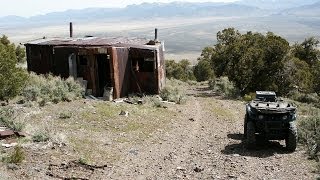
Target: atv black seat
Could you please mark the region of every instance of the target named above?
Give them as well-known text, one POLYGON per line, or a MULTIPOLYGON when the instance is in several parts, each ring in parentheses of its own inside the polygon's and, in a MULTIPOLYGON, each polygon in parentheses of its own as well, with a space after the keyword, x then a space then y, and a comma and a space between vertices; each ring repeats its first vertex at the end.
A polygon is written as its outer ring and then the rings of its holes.
POLYGON ((275 92, 269 91, 257 91, 256 94, 256 99, 260 100, 258 101, 271 102, 276 102, 277 100, 275 92))

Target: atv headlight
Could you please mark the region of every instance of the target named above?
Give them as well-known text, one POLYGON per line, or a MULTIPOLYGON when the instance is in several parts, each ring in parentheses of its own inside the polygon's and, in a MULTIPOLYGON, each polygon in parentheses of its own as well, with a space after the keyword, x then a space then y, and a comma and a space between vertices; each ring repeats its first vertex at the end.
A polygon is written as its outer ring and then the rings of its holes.
POLYGON ((287 114, 286 116, 285 114, 282 118, 283 120, 287 120, 288 118, 287 114))
POLYGON ((259 115, 258 118, 260 120, 261 120, 265 117, 263 115, 259 115))
POLYGON ((292 116, 292 120, 296 120, 297 116, 298 115, 294 114, 292 116))

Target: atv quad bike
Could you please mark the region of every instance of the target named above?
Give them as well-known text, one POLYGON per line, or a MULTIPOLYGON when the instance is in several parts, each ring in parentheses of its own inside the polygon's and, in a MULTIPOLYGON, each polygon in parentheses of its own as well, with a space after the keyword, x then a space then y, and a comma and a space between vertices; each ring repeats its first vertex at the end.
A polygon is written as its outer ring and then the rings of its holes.
POLYGON ((261 136, 265 139, 270 140, 285 140, 286 148, 290 151, 295 151, 297 144, 297 129, 295 124, 296 116, 296 107, 289 103, 277 99, 275 92, 267 91, 256 91, 256 99, 247 104, 246 105, 246 113, 244 121, 244 137, 248 148, 252 148, 256 145, 257 135, 261 136))

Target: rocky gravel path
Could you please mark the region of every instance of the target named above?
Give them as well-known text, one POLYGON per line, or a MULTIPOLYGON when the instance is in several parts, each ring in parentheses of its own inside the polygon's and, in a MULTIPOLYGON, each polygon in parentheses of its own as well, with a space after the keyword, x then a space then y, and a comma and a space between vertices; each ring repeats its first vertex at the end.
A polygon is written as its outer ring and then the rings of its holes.
POLYGON ((244 103, 238 101, 224 100, 202 89, 194 89, 189 92, 190 97, 187 105, 175 107, 176 111, 180 113, 171 125, 172 129, 168 132, 156 135, 151 144, 147 142, 141 146, 133 147, 137 150, 136 154, 129 153, 127 158, 123 161, 118 162, 113 168, 108 178, 113 179, 292 179, 313 179, 317 176, 311 172, 313 168, 310 161, 309 162, 301 147, 295 153, 289 153, 283 148, 283 143, 275 142, 268 142, 264 145, 259 146, 256 150, 247 150, 242 143, 242 135, 244 111, 244 103))

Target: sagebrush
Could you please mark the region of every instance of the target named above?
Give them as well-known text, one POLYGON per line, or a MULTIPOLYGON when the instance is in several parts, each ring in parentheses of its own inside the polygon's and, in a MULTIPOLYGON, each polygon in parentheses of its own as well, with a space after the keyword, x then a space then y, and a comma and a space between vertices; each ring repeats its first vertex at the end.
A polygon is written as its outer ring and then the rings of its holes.
POLYGON ((320 98, 317 93, 303 93, 296 91, 292 91, 294 92, 290 92, 288 96, 292 99, 299 102, 308 103, 318 103, 320 102, 320 98))
POLYGON ((22 147, 20 146, 16 146, 14 149, 8 156, 4 157, 3 157, 2 161, 6 162, 7 163, 19 164, 22 163, 25 158, 25 153, 22 147))
POLYGON ((14 118, 14 110, 13 110, 10 108, 0 108, 0 125, 4 126, 15 131, 22 131, 24 129, 25 125, 23 122, 21 122, 14 118))
POLYGON ((174 102, 178 104, 182 104, 186 103, 186 95, 182 90, 177 87, 170 86, 166 86, 166 87, 162 89, 160 93, 160 97, 165 101, 174 102))
POLYGON ((52 102, 57 103, 63 101, 70 101, 81 98, 84 94, 84 90, 82 86, 71 77, 65 80, 60 77, 56 77, 51 75, 37 75, 31 72, 28 84, 23 90, 22 95, 27 101, 34 101, 39 102, 40 105, 44 105, 47 102, 52 102))
MULTIPOLYGON (((216 80, 214 84, 213 89, 225 96, 225 97, 230 98, 234 98, 240 95, 239 91, 236 87, 233 82, 229 81, 228 77, 221 77, 217 79, 216 80)), ((212 88, 211 85, 210 87, 212 88)))
POLYGON ((50 138, 49 133, 45 131, 39 131, 35 133, 32 137, 32 141, 35 142, 45 142, 49 140, 50 138))
POLYGON ((320 116, 313 116, 308 118, 302 119, 299 123, 299 142, 307 146, 309 155, 312 157, 310 158, 316 159, 318 162, 319 160, 320 146, 320 116))

